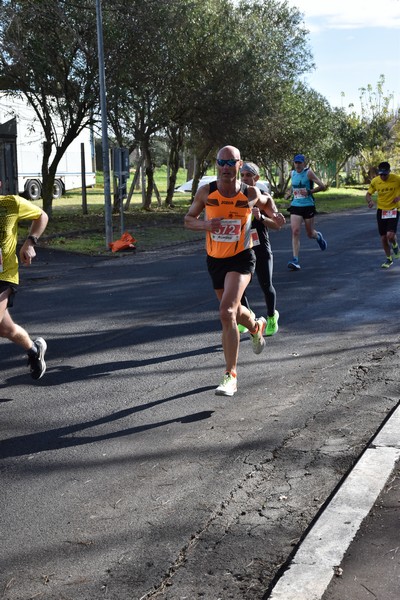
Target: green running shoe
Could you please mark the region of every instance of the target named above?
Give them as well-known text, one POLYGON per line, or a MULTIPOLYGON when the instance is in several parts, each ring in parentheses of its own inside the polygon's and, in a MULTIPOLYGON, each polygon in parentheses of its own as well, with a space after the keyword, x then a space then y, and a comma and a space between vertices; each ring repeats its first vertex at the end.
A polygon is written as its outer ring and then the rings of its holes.
POLYGON ((393 251, 393 255, 395 259, 400 259, 400 249, 397 243, 395 247, 394 244, 392 247, 393 251))
MULTIPOLYGON (((248 329, 244 326, 240 324, 237 325, 237 326, 240 333, 247 333, 248 331, 248 329)), ((250 311, 251 315, 253 319, 255 319, 255 315, 251 309, 250 311)))
POLYGON ((279 328, 278 323, 279 317, 279 313, 276 309, 273 317, 267 317, 267 324, 265 334, 267 336, 271 336, 275 335, 278 331, 279 328))
POLYGON ((381 265, 381 268, 387 269, 391 267, 393 265, 393 261, 392 258, 387 258, 385 262, 381 265))

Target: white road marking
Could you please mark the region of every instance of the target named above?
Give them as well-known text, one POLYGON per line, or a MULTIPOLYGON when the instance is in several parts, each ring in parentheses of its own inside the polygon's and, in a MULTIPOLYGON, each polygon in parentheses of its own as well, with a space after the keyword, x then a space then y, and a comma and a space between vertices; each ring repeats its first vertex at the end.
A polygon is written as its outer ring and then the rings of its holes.
POLYGON ((354 467, 344 482, 302 542, 289 567, 278 581, 269 596, 269 600, 320 600, 331 580, 334 574, 334 567, 340 565, 341 561, 363 520, 368 514, 392 472, 396 462, 400 457, 400 406, 393 413, 354 467))

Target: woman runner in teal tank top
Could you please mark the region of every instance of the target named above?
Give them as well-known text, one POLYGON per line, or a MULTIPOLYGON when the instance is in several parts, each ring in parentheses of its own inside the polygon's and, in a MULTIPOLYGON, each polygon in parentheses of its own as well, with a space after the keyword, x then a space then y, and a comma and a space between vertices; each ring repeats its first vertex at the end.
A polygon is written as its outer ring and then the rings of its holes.
POLYGON ((292 237, 292 247, 293 257, 288 263, 288 269, 295 271, 300 270, 299 257, 301 224, 304 220, 307 236, 311 239, 315 239, 321 250, 326 250, 328 244, 320 232, 315 230, 314 225, 314 219, 316 212, 315 205, 314 194, 320 191, 325 191, 327 188, 311 169, 306 166, 305 156, 301 153, 294 156, 294 167, 291 178, 291 203, 289 208, 292 237), (315 182, 317 187, 313 187, 315 182))

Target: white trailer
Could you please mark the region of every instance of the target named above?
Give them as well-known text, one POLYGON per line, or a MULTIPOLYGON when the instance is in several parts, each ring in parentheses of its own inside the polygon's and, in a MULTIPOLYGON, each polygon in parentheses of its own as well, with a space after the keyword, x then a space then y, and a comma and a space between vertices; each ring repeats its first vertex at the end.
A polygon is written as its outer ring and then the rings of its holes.
MULTIPOLYGON (((42 183, 41 168, 42 164, 44 135, 43 130, 34 110, 24 99, 12 97, 0 92, 0 124, 10 125, 15 119, 16 142, 17 182, 18 194, 23 195, 31 200, 36 200, 41 197, 42 183)), ((95 164, 95 154, 93 132, 86 127, 68 147, 58 166, 54 186, 53 198, 59 198, 67 191, 82 187, 82 166, 83 160, 85 165, 85 187, 94 186, 96 181, 95 164)))

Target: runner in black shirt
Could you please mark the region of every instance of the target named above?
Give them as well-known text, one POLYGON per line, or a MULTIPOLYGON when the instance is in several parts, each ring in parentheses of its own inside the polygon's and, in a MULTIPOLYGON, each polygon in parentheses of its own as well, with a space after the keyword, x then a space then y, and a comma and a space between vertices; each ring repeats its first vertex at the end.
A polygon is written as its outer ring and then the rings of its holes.
MULTIPOLYGON (((264 294, 267 308, 267 324, 265 332, 265 336, 271 336, 276 334, 278 330, 279 313, 276 309, 276 291, 273 285, 273 256, 270 243, 268 231, 268 227, 275 229, 280 229, 279 225, 258 209, 253 209, 253 246, 256 256, 256 267, 255 271, 261 288, 264 294)), ((240 169, 241 181, 249 185, 255 186, 259 178, 259 168, 255 163, 249 162, 245 162, 240 169)), ((273 211, 277 213, 278 211, 272 197, 268 193, 261 190, 262 194, 267 196, 270 204, 273 211)), ((246 294, 242 299, 242 303, 250 309, 246 294)))

